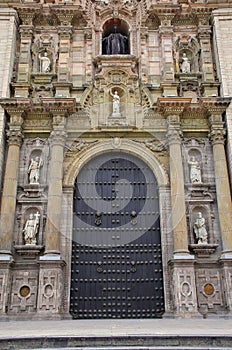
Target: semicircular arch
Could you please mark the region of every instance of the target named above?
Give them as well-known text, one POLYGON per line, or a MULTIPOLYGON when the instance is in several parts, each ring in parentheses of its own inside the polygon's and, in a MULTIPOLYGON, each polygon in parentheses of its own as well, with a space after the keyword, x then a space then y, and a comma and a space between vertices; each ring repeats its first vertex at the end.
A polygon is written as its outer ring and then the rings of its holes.
POLYGON ((115 138, 116 139, 105 140, 98 143, 85 150, 81 151, 72 162, 68 168, 66 173, 64 177, 64 186, 74 186, 75 181, 77 176, 84 165, 88 163, 90 160, 99 155, 104 153, 108 153, 113 151, 117 151, 131 154, 145 162, 150 168, 153 172, 157 180, 159 186, 163 186, 168 185, 169 181, 168 176, 165 170, 158 160, 155 156, 153 152, 149 150, 146 146, 137 142, 130 140, 126 140, 115 138))

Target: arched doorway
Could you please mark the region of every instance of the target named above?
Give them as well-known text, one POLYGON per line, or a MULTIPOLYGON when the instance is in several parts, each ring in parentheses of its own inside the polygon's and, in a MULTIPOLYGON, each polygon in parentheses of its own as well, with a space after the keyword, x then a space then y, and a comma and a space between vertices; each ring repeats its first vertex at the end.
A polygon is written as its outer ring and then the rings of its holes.
POLYGON ((162 266, 161 241, 159 215, 159 199, 157 181, 151 169, 141 160, 129 154, 115 151, 95 157, 84 166, 77 177, 75 185, 73 206, 74 210, 73 217, 72 262, 70 304, 70 312, 74 318, 150 318, 161 317, 164 311, 163 275, 162 266))

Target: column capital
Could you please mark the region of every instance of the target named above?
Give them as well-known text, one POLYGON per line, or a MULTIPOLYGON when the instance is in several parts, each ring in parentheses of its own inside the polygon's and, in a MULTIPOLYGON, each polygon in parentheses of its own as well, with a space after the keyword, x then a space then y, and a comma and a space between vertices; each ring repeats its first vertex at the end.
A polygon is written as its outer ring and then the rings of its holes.
POLYGON ((66 140, 67 136, 67 134, 65 130, 53 130, 51 133, 51 140, 52 146, 58 145, 59 146, 64 147, 65 145, 66 140))
POLYGON ((20 25, 19 31, 22 39, 27 39, 31 40, 33 35, 34 26, 32 25, 20 25))
POLYGON ((21 146, 23 138, 24 137, 20 126, 20 129, 11 129, 6 132, 8 140, 7 141, 9 145, 15 145, 19 147, 21 146))
POLYGON ((213 126, 211 129, 210 134, 209 132, 209 137, 211 141, 212 145, 221 144, 223 144, 224 146, 226 132, 224 128, 219 126, 213 126))
POLYGON ((173 125, 169 124, 167 134, 166 134, 168 141, 169 146, 173 144, 181 144, 181 140, 183 136, 183 134, 180 128, 181 127, 177 125, 173 125))
POLYGON ((205 25, 203 26, 199 26, 198 29, 198 37, 200 40, 205 39, 210 39, 211 37, 211 32, 212 34, 211 27, 209 25, 205 25))
POLYGON ((59 26, 58 29, 58 33, 61 39, 70 39, 72 34, 72 26, 59 26))

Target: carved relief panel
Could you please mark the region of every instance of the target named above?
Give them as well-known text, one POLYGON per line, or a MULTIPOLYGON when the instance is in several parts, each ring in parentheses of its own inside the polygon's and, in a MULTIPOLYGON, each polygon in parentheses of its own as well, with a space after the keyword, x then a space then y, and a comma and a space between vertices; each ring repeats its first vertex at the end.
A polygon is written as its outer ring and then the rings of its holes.
POLYGON ((217 269, 201 268, 196 271, 197 296, 198 298, 199 310, 203 315, 207 315, 209 313, 218 313, 224 309, 224 304, 222 291, 220 271, 217 269))
POLYGON ((63 293, 63 275, 62 266, 58 263, 54 263, 54 265, 57 264, 57 266, 49 266, 47 262, 46 266, 41 264, 39 280, 38 303, 38 312, 47 312, 49 309, 51 313, 58 313, 61 309, 63 293))
POLYGON ((194 268, 189 266, 184 266, 184 261, 181 262, 182 267, 178 266, 173 264, 172 269, 172 283, 173 295, 174 299, 173 302, 173 307, 177 316, 182 316, 188 313, 193 315, 197 313, 197 305, 196 292, 195 279, 194 268))
POLYGON ((14 269, 12 276, 11 293, 10 300, 9 313, 22 313, 24 312, 28 314, 36 311, 37 294, 38 284, 38 270, 31 269, 27 264, 26 268, 22 266, 21 270, 14 269))

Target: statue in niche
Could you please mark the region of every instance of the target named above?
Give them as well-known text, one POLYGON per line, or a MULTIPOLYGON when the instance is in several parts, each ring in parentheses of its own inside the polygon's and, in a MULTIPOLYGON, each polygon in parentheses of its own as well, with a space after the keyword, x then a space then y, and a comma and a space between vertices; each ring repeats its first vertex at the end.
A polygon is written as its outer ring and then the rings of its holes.
POLYGON ((119 96, 117 91, 115 90, 113 95, 111 92, 111 94, 113 98, 113 111, 112 116, 118 116, 122 115, 120 113, 120 96, 119 96))
POLYGON ((40 53, 39 56, 38 55, 40 62, 40 72, 42 73, 46 73, 50 72, 51 66, 51 62, 48 56, 47 52, 44 52, 44 56, 40 56, 42 55, 40 53))
POLYGON ((201 212, 199 212, 197 216, 196 220, 194 223, 194 227, 193 225, 195 235, 197 240, 197 243, 200 244, 205 244, 209 243, 207 241, 208 235, 207 231, 205 227, 205 220, 203 217, 201 212))
POLYGON ((191 183, 201 183, 201 170, 199 162, 196 160, 195 156, 192 156, 188 163, 190 166, 190 179, 191 183))
POLYGON ((190 63, 188 58, 186 54, 187 53, 183 53, 181 67, 181 72, 187 74, 191 72, 190 63))
POLYGON ((32 214, 32 212, 29 216, 29 218, 26 222, 25 226, 23 230, 24 236, 25 245, 36 245, 36 236, 38 232, 39 224, 39 219, 40 215, 38 211, 36 214, 32 214))
POLYGON ((114 33, 112 33, 108 36, 104 38, 103 39, 103 43, 105 43, 106 50, 106 54, 109 55, 122 54, 126 54, 126 49, 128 40, 127 36, 122 35, 122 34, 117 32, 117 26, 114 26, 114 33))
POLYGON ((39 184, 40 172, 40 168, 42 167, 43 163, 42 159, 41 158, 37 156, 34 160, 33 157, 30 162, 29 168, 28 169, 29 179, 29 183, 32 184, 39 184))

